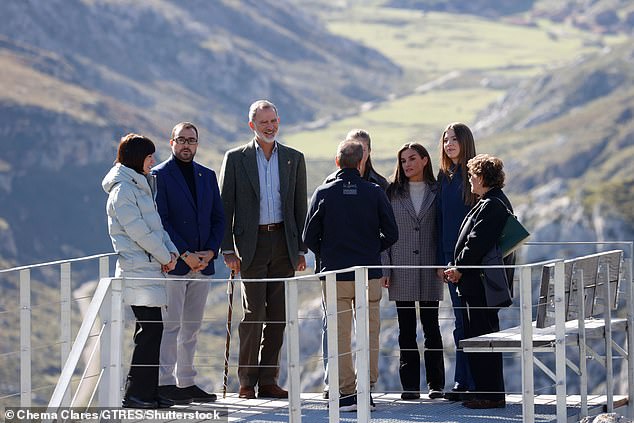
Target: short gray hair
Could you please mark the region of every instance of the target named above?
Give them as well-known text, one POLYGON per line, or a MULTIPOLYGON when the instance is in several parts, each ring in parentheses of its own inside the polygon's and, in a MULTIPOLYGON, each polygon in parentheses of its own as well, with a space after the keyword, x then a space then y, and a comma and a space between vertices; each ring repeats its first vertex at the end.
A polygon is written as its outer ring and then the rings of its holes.
POLYGON ((255 116, 257 111, 272 108, 275 112, 278 117, 278 112, 276 106, 271 102, 267 100, 257 100, 251 104, 249 111, 249 122, 254 122, 255 116))
POLYGON ((336 158, 340 168, 357 168, 362 160, 363 154, 363 147, 360 141, 354 140, 344 140, 338 145, 336 158))

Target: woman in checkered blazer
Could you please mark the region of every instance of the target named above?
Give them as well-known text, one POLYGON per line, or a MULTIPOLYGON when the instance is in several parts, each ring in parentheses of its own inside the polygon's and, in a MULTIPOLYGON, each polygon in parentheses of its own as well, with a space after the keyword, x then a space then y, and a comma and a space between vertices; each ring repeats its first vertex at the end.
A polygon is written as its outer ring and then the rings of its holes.
MULTIPOLYGON (((424 334, 424 359, 429 398, 442 398, 445 380, 442 337, 440 332, 438 315, 439 303, 443 298, 444 287, 435 270, 431 269, 384 269, 383 286, 388 288, 390 300, 396 302, 399 330, 400 364, 400 377, 403 390, 401 397, 405 399, 418 399, 420 395, 420 357, 416 336, 416 303, 417 301, 424 334)), ((382 264, 387 265, 423 266, 437 264, 436 181, 433 173, 431 160, 428 152, 420 143, 407 143, 398 151, 395 171, 387 191, 399 229, 399 240, 382 255, 382 264)))

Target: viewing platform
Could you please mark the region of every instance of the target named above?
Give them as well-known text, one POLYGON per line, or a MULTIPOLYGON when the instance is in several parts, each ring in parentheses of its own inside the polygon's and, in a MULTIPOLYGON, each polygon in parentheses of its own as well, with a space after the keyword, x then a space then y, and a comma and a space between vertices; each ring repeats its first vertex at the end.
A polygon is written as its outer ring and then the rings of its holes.
MULTIPOLYGON (((167 419, 138 418, 133 421, 214 421, 205 417, 217 410, 233 422, 322 422, 326 421, 425 422, 577 422, 583 417, 614 411, 631 418, 634 414, 634 363, 629 358, 629 346, 634 338, 632 287, 633 242, 600 243, 530 243, 530 248, 564 244, 570 252, 583 245, 584 251, 537 262, 516 264, 514 305, 500 311, 502 331, 513 332, 513 343, 487 344, 473 337, 464 347, 467 352, 503 351, 507 389, 506 408, 475 410, 445 399, 429 399, 423 387, 420 400, 406 401, 400 398, 398 367, 398 344, 393 336, 394 305, 383 298, 379 387, 372 394, 377 410, 369 411, 369 357, 367 323, 367 267, 354 268, 358 303, 355 311, 358 321, 353 351, 356 357, 358 401, 357 412, 340 412, 336 398, 322 399, 323 364, 321 339, 321 284, 314 275, 302 275, 286 280, 286 330, 281 367, 281 383, 289 392, 288 400, 242 399, 237 396, 237 329, 241 314, 238 279, 235 284, 233 335, 227 367, 230 375, 225 399, 222 394, 223 350, 226 333, 226 279, 208 279, 212 285, 203 324, 208 326, 200 338, 213 338, 217 343, 198 347, 196 363, 200 375, 211 381, 206 387, 218 395, 216 403, 197 403, 151 411, 167 419), (549 330, 549 338, 539 338, 540 331, 549 330), (570 333, 569 322, 575 322, 576 330, 570 333)), ((121 298, 123 280, 111 277, 115 257, 114 253, 0 270, 0 317, 5 328, 0 336, 0 368, 4 369, 0 387, 0 407, 42 407, 55 410, 71 407, 75 410, 99 407, 119 409, 131 350, 131 322, 121 298), (91 274, 100 282, 80 289, 73 279, 91 274), (48 364, 46 368, 39 366, 44 358, 48 364)), ((447 388, 452 382, 453 341, 444 337, 447 388)), ((336 347, 328 351, 331 388, 338 385, 336 347)), ((329 341, 336 341, 336 316, 331 298, 327 298, 328 310, 329 341)), ((441 304, 441 328, 452 326, 451 311, 446 302, 441 304)), ((326 286, 335 287, 335 273, 326 275, 326 286)))
MULTIPOLYGON (((522 395, 506 395, 507 406, 503 409, 473 410, 462 407, 460 402, 453 402, 442 399, 428 399, 424 394, 420 400, 412 401, 402 401, 399 394, 387 394, 375 393, 373 397, 377 409, 371 413, 371 422, 384 423, 435 422, 456 423, 522 422, 522 395)), ((202 417, 216 409, 226 410, 229 422, 289 422, 288 401, 277 400, 241 399, 235 394, 231 394, 213 404, 192 404, 185 406, 174 406, 168 410, 194 414, 197 410, 202 417)), ((327 401, 318 393, 301 393, 301 421, 308 423, 322 423, 329 420, 327 401)), ((535 397, 535 423, 556 422, 556 398, 553 394, 535 397)), ((605 412, 605 396, 593 396, 588 400, 592 415, 605 412)), ((569 396, 567 400, 569 415, 575 422, 580 410, 580 396, 569 396)), ((358 422, 355 411, 340 414, 340 422, 358 422)), ((626 396, 619 396, 617 400, 620 408, 627 403, 626 396)), ((138 422, 149 421, 171 422, 173 418, 163 420, 137 420, 138 422)), ((204 421, 191 418, 186 421, 204 421)))

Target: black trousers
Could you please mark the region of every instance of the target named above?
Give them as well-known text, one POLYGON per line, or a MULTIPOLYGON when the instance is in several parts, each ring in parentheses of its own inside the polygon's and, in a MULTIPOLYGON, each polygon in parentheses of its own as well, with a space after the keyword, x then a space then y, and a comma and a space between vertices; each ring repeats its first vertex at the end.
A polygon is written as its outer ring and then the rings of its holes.
MULTIPOLYGON (((420 357, 416 335, 417 322, 416 315, 416 303, 412 301, 396 301, 399 330, 400 365, 399 372, 402 386, 404 391, 411 391, 418 392, 420 388, 420 357)), ((425 350, 424 355, 426 378, 429 389, 443 390, 445 383, 445 375, 442 338, 439 326, 439 301, 419 301, 420 320, 423 328, 425 350)))
MULTIPOLYGON (((492 400, 500 400, 505 398, 505 391, 503 371, 503 358, 502 353, 466 353, 478 398, 492 400)), ((484 291, 479 295, 462 297, 466 306, 464 311, 465 334, 467 338, 478 336, 499 331, 498 308, 486 308, 486 303, 484 291)))
POLYGON ((133 304, 132 309, 137 321, 133 338, 135 346, 132 356, 130 369, 127 377, 125 397, 134 396, 143 400, 149 401, 153 400, 156 396, 158 384, 159 364, 159 356, 163 327, 161 307, 134 306, 133 304))

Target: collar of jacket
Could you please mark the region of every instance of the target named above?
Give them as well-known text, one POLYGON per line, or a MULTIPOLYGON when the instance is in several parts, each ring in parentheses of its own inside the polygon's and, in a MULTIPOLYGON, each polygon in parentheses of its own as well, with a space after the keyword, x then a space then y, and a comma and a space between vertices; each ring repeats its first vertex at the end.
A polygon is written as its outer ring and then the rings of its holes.
POLYGON ((359 172, 358 169, 354 168, 343 168, 336 172, 336 178, 339 179, 354 177, 355 176, 360 178, 361 177, 359 172))
POLYGON ((501 192, 501 188, 497 187, 496 187, 488 190, 481 198, 482 200, 487 199, 493 197, 498 197, 500 192, 501 192))

